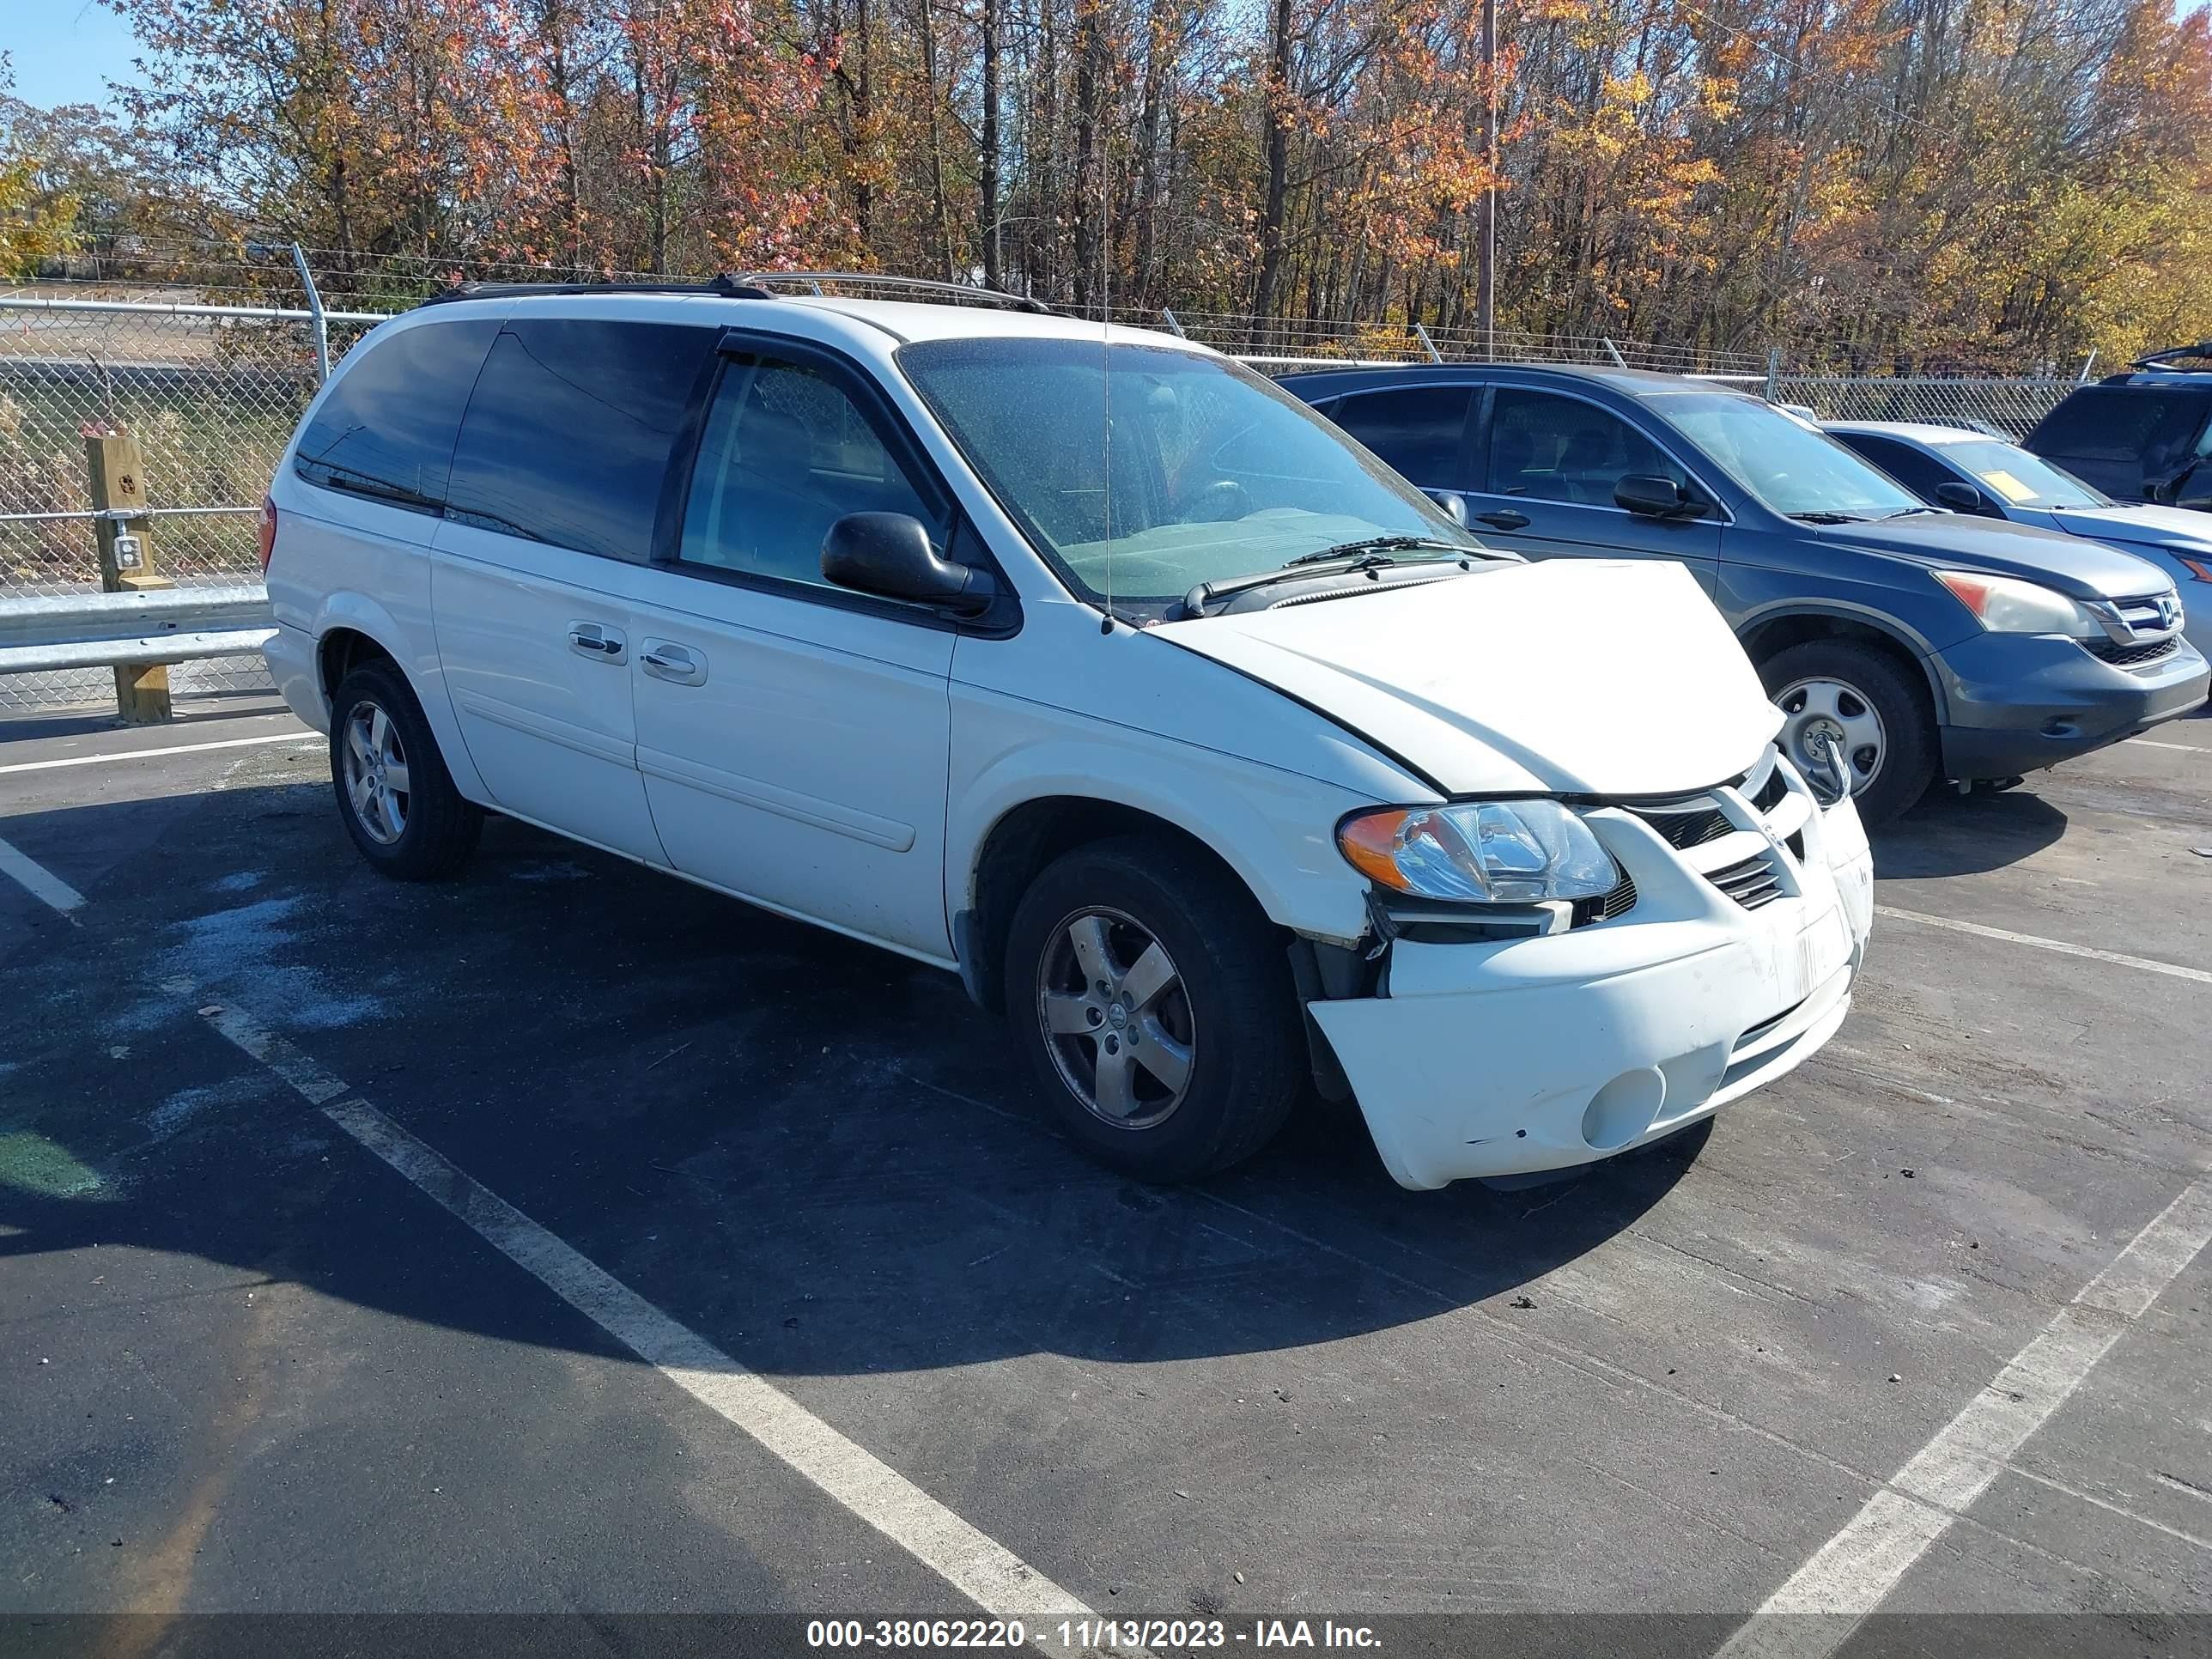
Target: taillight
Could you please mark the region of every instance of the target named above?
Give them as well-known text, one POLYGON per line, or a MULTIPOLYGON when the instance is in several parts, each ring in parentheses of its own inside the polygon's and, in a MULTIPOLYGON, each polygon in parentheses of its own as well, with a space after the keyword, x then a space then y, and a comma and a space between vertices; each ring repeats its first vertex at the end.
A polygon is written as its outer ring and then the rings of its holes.
POLYGON ((260 565, 265 575, 270 562, 277 532, 278 515, 273 499, 265 496, 260 514, 258 530, 260 565))

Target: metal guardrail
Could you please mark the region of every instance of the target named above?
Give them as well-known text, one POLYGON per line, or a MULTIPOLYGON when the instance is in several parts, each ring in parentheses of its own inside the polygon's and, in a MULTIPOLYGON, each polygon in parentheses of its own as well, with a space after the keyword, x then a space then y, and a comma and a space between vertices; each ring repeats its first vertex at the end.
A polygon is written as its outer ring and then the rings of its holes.
POLYGON ((0 598, 0 674, 195 660, 257 653, 275 630, 269 599, 261 583, 229 587, 175 588, 150 591, 0 598))

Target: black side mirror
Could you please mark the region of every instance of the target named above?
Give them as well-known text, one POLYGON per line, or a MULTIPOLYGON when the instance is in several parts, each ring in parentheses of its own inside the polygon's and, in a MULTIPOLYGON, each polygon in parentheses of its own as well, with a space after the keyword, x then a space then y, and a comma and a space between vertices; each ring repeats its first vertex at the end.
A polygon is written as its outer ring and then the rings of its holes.
POLYGON ((1705 509, 1670 478, 1645 475, 1626 475, 1617 481, 1614 490, 1615 505, 1634 514, 1666 518, 1695 516, 1705 509))
POLYGON ((1463 527, 1468 524, 1468 508, 1464 497, 1456 491, 1434 488, 1423 492, 1431 501, 1455 523, 1463 527))
POLYGON ((969 615, 986 610, 997 596, 997 584, 988 571, 945 561, 937 554, 921 522, 908 514, 866 511, 846 515, 832 524, 822 544, 821 567, 825 579, 838 586, 879 597, 942 606, 969 615))
POLYGON ((1975 485, 1961 481, 1952 480, 1937 483, 1935 492, 1937 505, 1960 513, 1980 513, 1984 510, 1985 500, 1982 491, 1975 485))

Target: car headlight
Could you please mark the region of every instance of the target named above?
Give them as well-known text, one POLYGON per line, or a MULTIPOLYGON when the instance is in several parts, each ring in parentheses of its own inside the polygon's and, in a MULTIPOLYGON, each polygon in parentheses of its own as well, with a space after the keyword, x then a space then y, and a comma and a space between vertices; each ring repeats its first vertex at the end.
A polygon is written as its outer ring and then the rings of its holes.
POLYGON ((2194 579, 2201 581, 2212 582, 2212 553, 2208 553, 2201 544, 2171 544, 2162 545, 2185 567, 2194 579))
POLYGON ((2027 580, 1978 573, 1937 570, 1935 578, 1966 606, 1987 631, 2024 634, 2063 634, 2076 638, 2105 638, 2107 630, 2086 606, 2053 590, 2027 580))
POLYGON ((1388 809, 1358 813, 1342 821, 1336 834, 1340 851, 1351 864, 1380 885, 1399 892, 1443 901, 1518 903, 1599 896, 1612 890, 1619 879, 1618 868, 1583 819, 1553 799, 1533 799, 1388 809))

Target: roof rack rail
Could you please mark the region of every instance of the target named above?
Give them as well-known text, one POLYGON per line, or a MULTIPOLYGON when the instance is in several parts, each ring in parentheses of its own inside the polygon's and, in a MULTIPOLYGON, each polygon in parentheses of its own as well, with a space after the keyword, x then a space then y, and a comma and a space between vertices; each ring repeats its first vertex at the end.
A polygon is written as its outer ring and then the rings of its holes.
POLYGON ((2131 361, 2130 367, 2146 369, 2167 369, 2185 373, 2203 372, 2212 368, 2212 342, 2204 342, 2149 353, 2131 361), (2182 366, 2182 360, 2197 359, 2204 364, 2203 369, 2186 368, 2182 366))
POLYGON ((419 306, 470 300, 526 296, 623 294, 690 295, 736 298, 774 298, 770 292, 725 272, 708 281, 642 280, 601 283, 517 283, 464 282, 423 297, 419 306))
POLYGON ((1038 314, 1056 314, 1042 301, 975 285, 866 271, 826 270, 752 271, 731 279, 741 285, 757 289, 772 283, 805 283, 819 295, 824 283, 854 283, 949 296, 968 302, 1000 305, 1038 314))
POLYGON ((641 280, 600 283, 507 283, 465 282, 425 296, 418 304, 426 305, 470 300, 530 296, 633 294, 694 295, 746 299, 780 298, 772 284, 804 283, 820 295, 824 283, 864 284, 953 297, 966 301, 1004 306, 1040 314, 1055 314, 1041 301, 972 285, 864 271, 799 270, 719 274, 708 281, 641 280))

